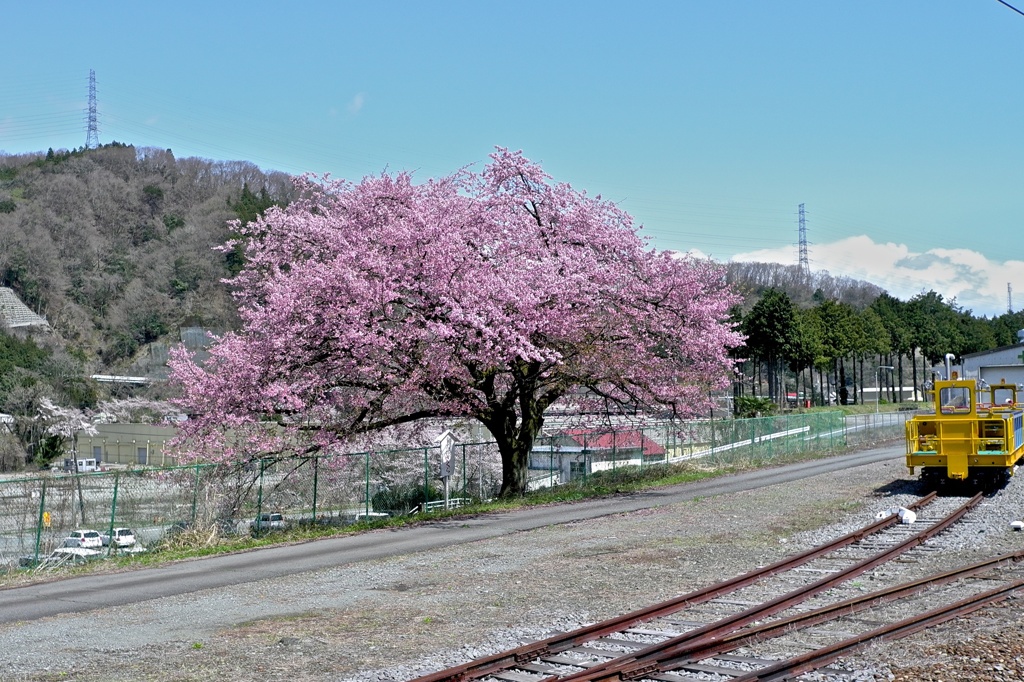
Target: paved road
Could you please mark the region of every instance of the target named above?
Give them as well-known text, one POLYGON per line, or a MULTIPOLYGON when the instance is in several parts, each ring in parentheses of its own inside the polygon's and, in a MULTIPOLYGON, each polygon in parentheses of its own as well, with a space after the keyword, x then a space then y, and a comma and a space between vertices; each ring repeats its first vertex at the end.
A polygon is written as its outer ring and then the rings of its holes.
POLYGON ((158 567, 130 571, 100 580, 93 576, 82 576, 0 591, 0 623, 28 621, 46 617, 138 602, 404 554, 480 540, 531 529, 748 490, 888 460, 901 460, 905 452, 902 445, 860 451, 845 455, 598 500, 523 509, 456 520, 444 520, 391 530, 384 530, 180 562, 158 567), (117 589, 111 589, 111 582, 116 582, 117 589))

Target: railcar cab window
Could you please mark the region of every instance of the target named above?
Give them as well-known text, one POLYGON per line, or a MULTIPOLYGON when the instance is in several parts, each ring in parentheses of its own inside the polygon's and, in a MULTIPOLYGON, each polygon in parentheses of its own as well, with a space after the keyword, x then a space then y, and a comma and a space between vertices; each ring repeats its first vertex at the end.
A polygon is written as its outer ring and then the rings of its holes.
POLYGON ((972 399, 972 391, 967 387, 948 387, 941 389, 940 398, 941 409, 943 413, 968 413, 971 411, 972 399))
POLYGON ((1001 385, 992 388, 992 405, 999 408, 1014 407, 1017 399, 1016 394, 1016 387, 1001 385))

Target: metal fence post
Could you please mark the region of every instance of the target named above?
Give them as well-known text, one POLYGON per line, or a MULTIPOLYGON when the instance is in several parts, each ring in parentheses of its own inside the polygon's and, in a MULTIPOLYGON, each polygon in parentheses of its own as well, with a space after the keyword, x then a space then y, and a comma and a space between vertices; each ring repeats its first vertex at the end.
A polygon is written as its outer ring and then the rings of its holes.
POLYGON ((258 494, 257 499, 256 530, 258 534, 262 529, 262 514, 263 492, 264 480, 265 462, 265 458, 260 458, 258 494))
POLYGON ((645 430, 642 426, 640 429, 639 448, 639 469, 641 473, 643 469, 644 455, 645 448, 646 434, 645 430))
POLYGON ((583 459, 583 480, 585 485, 587 481, 590 473, 591 460, 590 456, 589 443, 588 444, 589 439, 587 434, 584 434, 583 459))
POLYGON ((827 447, 829 452, 831 452, 831 437, 829 431, 829 417, 827 413, 822 413, 818 415, 817 420, 818 435, 816 441, 820 447, 822 447, 821 442, 827 439, 827 442, 824 447, 827 447))
POLYGON ((424 501, 420 511, 427 512, 427 504, 429 501, 429 459, 428 461, 429 453, 428 448, 423 448, 424 475, 423 490, 423 497, 424 501))
POLYGON ((467 444, 461 444, 462 450, 462 489, 461 498, 468 498, 468 474, 467 451, 466 453, 467 444))
POLYGON ((368 450, 365 454, 365 470, 364 474, 365 482, 364 511, 366 518, 369 519, 370 493, 370 453, 368 450))
POLYGON ((589 448, 585 447, 582 451, 583 461, 583 472, 582 470, 584 486, 587 484, 591 471, 593 460, 589 448))
POLYGON ((194 526, 197 516, 198 496, 200 484, 200 465, 197 461, 195 465, 194 487, 192 503, 191 518, 191 522, 194 526))
POLYGON ((617 458, 619 446, 618 439, 619 432, 613 429, 611 435, 612 437, 611 441, 612 449, 612 467, 613 473, 617 468, 618 460, 617 458))
POLYGON ((313 492, 311 516, 311 522, 315 524, 317 517, 318 485, 319 455, 313 455, 313 492))
POLYGON ((41 535, 44 524, 45 512, 46 484, 46 479, 43 479, 41 488, 40 499, 35 546, 34 559, 34 563, 38 564, 39 560, 39 552, 41 541, 41 535))
POLYGON ((116 541, 114 537, 114 528, 117 505, 117 500, 119 488, 120 472, 116 472, 114 478, 114 488, 112 498, 111 512, 108 529, 108 536, 109 540, 108 547, 108 556, 113 552, 116 546, 116 541))
POLYGON ((553 441, 549 440, 549 487, 554 487, 554 477, 553 475, 554 471, 553 460, 554 446, 553 441))

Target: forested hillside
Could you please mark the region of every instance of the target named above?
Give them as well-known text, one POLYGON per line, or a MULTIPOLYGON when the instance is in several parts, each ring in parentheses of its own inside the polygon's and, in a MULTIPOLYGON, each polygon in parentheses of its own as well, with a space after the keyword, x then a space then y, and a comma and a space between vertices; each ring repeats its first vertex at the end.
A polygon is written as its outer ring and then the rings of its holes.
POLYGON ((794 305, 801 307, 809 307, 826 300, 831 300, 858 308, 869 306, 884 290, 876 285, 847 277, 836 277, 825 271, 808 272, 799 266, 757 262, 737 262, 727 264, 727 279, 744 300, 743 310, 749 311, 765 292, 773 289, 783 291, 789 296, 794 305))
POLYGON ((286 201, 292 185, 287 174, 266 174, 249 162, 217 162, 196 158, 176 159, 171 151, 112 143, 92 150, 0 157, 0 286, 11 287, 30 308, 47 318, 62 345, 92 371, 114 371, 129 364, 141 347, 184 326, 226 328, 234 325, 234 306, 221 279, 230 274, 234 256, 212 250, 230 237, 227 221, 240 216, 250 217, 273 200, 286 201))
MULTIPOLYGON (((216 249, 232 237, 230 220, 250 221, 270 205, 288 203, 293 189, 289 175, 263 172, 252 163, 175 157, 171 151, 114 143, 95 149, 0 156, 0 287, 11 287, 30 308, 50 321, 51 333, 14 336, 0 328, 0 411, 31 423, 43 397, 70 407, 92 407, 110 391, 87 379, 91 374, 122 374, 162 364, 149 350, 178 342, 180 328, 228 329, 237 327, 235 304, 223 279, 237 273, 242 263, 241 253, 216 249)), ((750 338, 745 348, 735 349, 755 394, 767 393, 774 400, 792 387, 818 383, 820 395, 828 395, 826 383, 844 387, 847 364, 862 379, 874 366, 911 364, 910 381, 924 374, 923 360, 934 362, 950 352, 959 355, 1016 343, 1015 332, 1024 326, 1022 313, 979 319, 933 292, 923 292, 908 302, 898 301, 870 283, 768 263, 734 263, 727 265, 727 281, 745 300, 733 313, 735 322, 750 338)), ((165 397, 159 383, 149 397, 165 397)), ((4 443, 0 441, 0 469, 4 468, 4 443)))
POLYGON ((813 309, 826 302, 836 303, 857 313, 872 308, 883 310, 882 316, 894 319, 906 328, 915 330, 915 343, 927 358, 941 358, 950 352, 958 356, 1017 343, 1017 331, 1024 328, 1024 312, 1006 313, 993 318, 975 316, 972 311, 963 309, 955 300, 949 300, 934 291, 923 291, 906 302, 896 299, 881 288, 871 283, 842 276, 834 276, 825 271, 808 272, 796 265, 786 265, 775 263, 741 262, 727 264, 727 281, 745 299, 738 316, 746 317, 768 292, 782 292, 787 296, 789 305, 796 309, 813 309))
POLYGON ((1024 327, 1024 313, 1009 313, 993 318, 979 318, 933 291, 924 291, 904 302, 873 285, 845 278, 835 278, 826 273, 807 273, 797 266, 761 263, 733 263, 728 266, 728 281, 745 299, 733 312, 734 319, 747 336, 746 344, 734 352, 745 378, 735 386, 736 405, 750 405, 739 412, 762 412, 784 402, 786 393, 801 393, 814 404, 824 404, 832 400, 861 402, 860 393, 871 376, 880 377, 879 366, 890 370, 887 400, 913 399, 913 390, 905 396, 901 386, 922 387, 930 375, 929 369, 941 363, 948 352, 957 357, 1017 343, 1016 331, 1024 327), (751 400, 743 387, 749 381, 751 400))
MULTIPOLYGON (((196 158, 176 159, 171 151, 113 143, 96 149, 0 157, 0 287, 10 287, 29 308, 48 319, 50 331, 0 330, 0 412, 14 416, 7 429, 0 429, 0 471, 23 466, 27 454, 43 464, 48 424, 37 421, 45 401, 86 410, 126 388, 90 380, 93 374, 130 374, 144 366, 152 348, 166 348, 178 340, 180 327, 227 329, 236 326, 235 305, 223 280, 239 270, 240 254, 213 250, 231 237, 229 220, 248 220, 273 203, 287 203, 292 186, 289 175, 264 172, 249 162, 219 162, 196 158)), ((141 390, 148 397, 167 397, 166 383, 158 382, 141 390)))

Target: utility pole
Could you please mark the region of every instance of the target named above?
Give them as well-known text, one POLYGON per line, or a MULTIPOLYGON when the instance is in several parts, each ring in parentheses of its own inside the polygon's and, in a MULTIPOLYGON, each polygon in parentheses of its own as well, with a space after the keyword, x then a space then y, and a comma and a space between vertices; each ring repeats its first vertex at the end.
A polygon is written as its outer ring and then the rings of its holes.
POLYGON ((1008 282, 1007 285, 1007 314, 1013 314, 1012 297, 1012 284, 1008 282))
POLYGON ((809 264, 807 248, 806 223, 805 218, 805 204, 800 203, 798 213, 798 234, 799 238, 798 255, 798 266, 804 275, 809 275, 809 264))
POLYGON ((94 70, 90 69, 89 74, 88 111, 86 149, 94 149, 99 147, 97 113, 97 100, 96 93, 95 74, 94 70))

